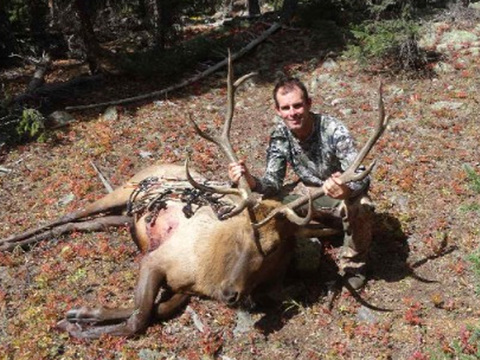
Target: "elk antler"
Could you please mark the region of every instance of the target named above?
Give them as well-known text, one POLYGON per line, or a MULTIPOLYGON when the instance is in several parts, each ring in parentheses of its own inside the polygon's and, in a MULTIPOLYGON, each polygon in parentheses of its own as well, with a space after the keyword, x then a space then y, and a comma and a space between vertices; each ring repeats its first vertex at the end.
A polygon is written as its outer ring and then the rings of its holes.
MULTIPOLYGON (((358 169, 370 151, 381 136, 388 125, 389 117, 385 115, 383 96, 382 84, 380 81, 379 88, 379 115, 374 132, 353 161, 347 169, 338 179, 343 184, 364 179, 372 170, 375 164, 375 160, 363 171, 358 172, 358 169)), ((325 195, 324 189, 320 187, 309 194, 309 196, 303 196, 293 201, 288 204, 275 209, 266 217, 261 221, 255 224, 254 227, 258 228, 264 225, 274 217, 281 214, 284 215, 306 204, 310 198, 313 200, 325 195)))
MULTIPOLYGON (((208 134, 200 129, 189 113, 189 118, 198 134, 207 140, 216 144, 220 148, 227 158, 229 162, 238 162, 238 158, 235 153, 231 145, 230 138, 230 129, 234 113, 235 101, 234 97, 236 89, 244 82, 248 79, 258 74, 254 72, 245 75, 233 82, 233 71, 231 55, 229 50, 228 55, 227 95, 227 112, 225 116, 225 120, 222 133, 219 135, 214 135, 208 134)), ((231 217, 241 212, 247 207, 253 206, 257 203, 252 196, 251 190, 244 176, 241 177, 237 189, 229 188, 225 188, 221 189, 212 187, 206 187, 195 182, 188 172, 188 160, 186 166, 187 177, 190 183, 195 187, 205 191, 232 194, 239 196, 241 200, 238 204, 227 212, 219 216, 223 219, 231 217)))

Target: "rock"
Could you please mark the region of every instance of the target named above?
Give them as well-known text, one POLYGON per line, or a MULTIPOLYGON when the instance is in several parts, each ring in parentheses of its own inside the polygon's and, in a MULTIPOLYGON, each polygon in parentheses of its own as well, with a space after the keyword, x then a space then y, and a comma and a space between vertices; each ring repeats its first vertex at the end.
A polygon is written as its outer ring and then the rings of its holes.
POLYGON ((356 112, 352 109, 350 108, 344 108, 346 109, 341 109, 340 112, 343 116, 348 116, 353 114, 356 112))
POLYGON ((461 108, 464 104, 461 102, 460 102, 439 101, 431 105, 431 109, 434 110, 441 110, 445 109, 450 110, 455 110, 461 108))
POLYGON ((333 70, 338 68, 339 66, 333 59, 329 58, 327 58, 322 65, 322 69, 327 70, 333 70))
POLYGON ((471 2, 468 7, 472 9, 474 9, 478 11, 480 11, 480 2, 471 2))
POLYGON ((400 210, 403 212, 408 212, 409 210, 409 199, 407 196, 401 195, 394 195, 390 198, 390 202, 399 206, 400 210))
POLYGON ((333 100, 332 100, 331 104, 332 106, 336 106, 337 105, 345 102, 345 99, 343 98, 337 98, 333 100))
POLYGON ((404 95, 404 89, 396 86, 391 86, 390 89, 389 88, 391 94, 396 96, 400 96, 404 95))
POLYGON ((66 126, 75 121, 75 118, 70 114, 64 111, 55 111, 47 116, 46 123, 46 127, 50 129, 55 129, 66 126))
POLYGON ((113 121, 118 120, 119 116, 118 111, 116 106, 109 106, 105 111, 103 114, 103 118, 108 121, 113 121))
POLYGON ((159 352, 154 350, 146 349, 141 349, 138 354, 140 360, 155 360, 166 359, 166 354, 163 352, 159 352))
POLYGON ((419 46, 422 48, 431 48, 435 47, 437 40, 435 26, 426 26, 420 31, 422 32, 420 37, 418 41, 419 46))
POLYGON ((310 91, 312 94, 316 93, 317 89, 320 84, 320 91, 321 89, 321 84, 328 84, 332 82, 332 76, 329 74, 320 74, 318 75, 313 77, 313 78, 310 83, 310 91))
POLYGON ((378 322, 378 319, 376 315, 368 308, 364 306, 362 306, 358 309, 357 314, 357 318, 359 321, 363 321, 368 323, 370 324, 374 324, 378 322))
POLYGON ((61 206, 65 206, 72 202, 75 198, 75 195, 73 193, 69 193, 61 198, 57 203, 57 205, 61 206))
POLYGON ((237 312, 237 320, 235 329, 233 331, 234 336, 238 336, 238 335, 246 333, 250 331, 254 328, 254 321, 252 318, 250 313, 244 310, 240 309, 237 312))
POLYGON ((3 174, 7 174, 12 172, 14 170, 7 168, 6 168, 2 166, 0 166, 0 175, 3 174))
POLYGON ((455 71, 455 68, 451 65, 447 63, 443 62, 439 62, 434 66, 433 70, 438 74, 444 74, 451 73, 455 71))
POLYGON ((463 48, 467 45, 478 41, 478 36, 472 32, 461 30, 456 30, 444 33, 441 39, 439 44, 437 46, 437 51, 442 52, 449 52, 449 50, 459 50, 463 48))
POLYGON ((205 327, 203 323, 197 313, 189 306, 188 305, 185 311, 187 313, 189 313, 195 326, 199 331, 203 333, 205 331, 205 327))
POLYGON ((139 155, 140 157, 145 159, 146 158, 152 158, 153 155, 152 152, 140 150, 139 155))

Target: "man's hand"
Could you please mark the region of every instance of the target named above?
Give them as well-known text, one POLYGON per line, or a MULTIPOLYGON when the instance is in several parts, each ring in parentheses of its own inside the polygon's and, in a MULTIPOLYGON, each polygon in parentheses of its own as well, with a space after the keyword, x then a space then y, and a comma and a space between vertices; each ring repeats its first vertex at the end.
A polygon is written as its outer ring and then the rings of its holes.
POLYGON ((253 189, 256 187, 256 182, 254 178, 250 173, 248 169, 245 164, 244 160, 240 160, 240 161, 232 163, 229 164, 228 169, 228 175, 230 179, 233 183, 238 184, 239 181, 242 176, 246 176, 245 177, 250 188, 253 189))
POLYGON ((340 172, 336 172, 329 178, 325 181, 323 185, 323 189, 326 195, 330 197, 335 199, 344 200, 349 197, 351 193, 351 189, 347 185, 340 182, 339 178, 341 174, 340 172))

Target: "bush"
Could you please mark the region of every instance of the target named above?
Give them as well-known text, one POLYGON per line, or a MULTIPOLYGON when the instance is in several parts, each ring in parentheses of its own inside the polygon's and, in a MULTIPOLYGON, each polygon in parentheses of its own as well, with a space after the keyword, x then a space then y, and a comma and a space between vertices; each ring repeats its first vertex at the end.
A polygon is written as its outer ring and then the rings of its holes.
POLYGON ((368 64, 372 66, 371 70, 387 70, 395 72, 403 70, 410 71, 424 68, 427 63, 427 58, 425 53, 418 45, 418 40, 419 27, 413 20, 398 19, 394 20, 384 20, 376 22, 370 21, 365 22, 359 25, 354 25, 351 29, 354 39, 355 44, 348 46, 345 55, 355 59, 361 63, 365 68, 368 64))
POLYGON ((46 141, 45 118, 38 110, 30 108, 8 107, 4 104, 0 102, 0 144, 4 143, 9 144, 21 143, 26 140, 34 138, 40 141, 46 141))
POLYGON ((472 190, 480 194, 480 177, 472 167, 466 164, 465 163, 464 168, 464 169, 467 175, 468 181, 469 179, 469 184, 472 190))
POLYGON ((21 137, 28 136, 32 138, 38 135, 42 137, 45 129, 44 122, 44 117, 38 110, 27 108, 28 109, 23 109, 20 121, 16 128, 17 134, 21 137))

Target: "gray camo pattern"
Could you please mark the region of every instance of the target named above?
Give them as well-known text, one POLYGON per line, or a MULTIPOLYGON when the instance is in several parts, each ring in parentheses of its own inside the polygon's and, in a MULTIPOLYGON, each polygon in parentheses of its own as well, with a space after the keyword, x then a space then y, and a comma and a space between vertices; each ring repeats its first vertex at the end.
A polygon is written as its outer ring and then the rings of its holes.
MULTIPOLYGON (((354 141, 345 125, 332 116, 312 113, 314 120, 314 130, 311 136, 303 142, 299 141, 286 126, 280 117, 275 118, 275 125, 270 136, 270 141, 267 151, 266 168, 263 177, 256 178, 257 184, 255 191, 269 196, 274 195, 281 190, 286 173, 287 164, 291 165, 294 171, 304 184, 310 186, 322 186, 324 181, 337 171, 342 172, 352 163, 357 154, 354 141)), ((369 176, 361 181, 353 182, 348 184, 352 191, 351 197, 355 197, 367 190, 370 182, 369 176)))

